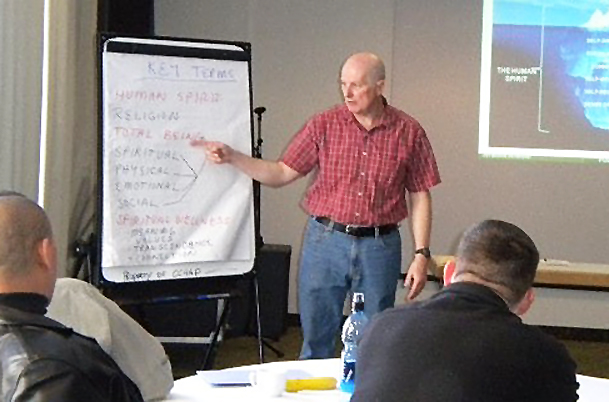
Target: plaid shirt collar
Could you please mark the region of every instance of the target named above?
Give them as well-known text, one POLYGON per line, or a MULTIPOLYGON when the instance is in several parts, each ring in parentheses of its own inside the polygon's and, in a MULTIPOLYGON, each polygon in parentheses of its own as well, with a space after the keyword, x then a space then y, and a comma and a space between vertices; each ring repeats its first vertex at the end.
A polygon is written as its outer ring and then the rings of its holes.
MULTIPOLYGON (((391 105, 385 104, 384 111, 379 123, 375 128, 381 129, 386 126, 390 126, 396 121, 397 117, 394 109, 391 105)), ((348 109, 346 105, 342 105, 339 110, 339 117, 347 123, 354 123, 361 126, 353 114, 348 109)))

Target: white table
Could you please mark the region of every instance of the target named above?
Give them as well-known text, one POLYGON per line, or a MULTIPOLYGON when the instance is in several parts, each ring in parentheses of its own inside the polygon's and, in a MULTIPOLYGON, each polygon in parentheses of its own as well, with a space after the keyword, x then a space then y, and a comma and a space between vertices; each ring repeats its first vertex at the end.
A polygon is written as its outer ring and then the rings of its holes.
MULTIPOLYGON (((241 402, 246 401, 250 402, 277 401, 306 401, 329 402, 349 402, 350 395, 339 390, 323 391, 302 391, 295 393, 284 392, 281 397, 265 397, 258 395, 252 387, 212 387, 201 376, 195 375, 175 381, 174 387, 166 400, 174 402, 208 402, 212 401, 233 402, 241 402)), ((341 371, 341 364, 340 359, 325 359, 321 360, 309 360, 265 363, 264 366, 269 368, 276 367, 287 372, 287 378, 293 379, 315 377, 337 377, 341 371)), ((252 372, 258 365, 226 369, 227 370, 252 372)))
POLYGON ((578 392, 579 398, 579 402, 606 402, 609 398, 609 379, 592 377, 589 376, 577 375, 577 380, 580 385, 578 392))
MULTIPOLYGON (((285 393, 280 397, 264 397, 257 395, 252 387, 229 387, 223 388, 213 387, 197 375, 193 375, 176 381, 173 389, 165 401, 180 402, 208 402, 212 401, 231 402, 249 401, 253 402, 276 401, 306 401, 329 402, 349 402, 350 395, 338 390, 326 391, 301 391, 297 393, 285 393)), ((340 359, 326 359, 324 360, 311 360, 265 363, 264 367, 276 367, 287 372, 289 378, 326 377, 337 377, 341 369, 340 359)), ((609 398, 609 379, 577 375, 577 379, 580 385, 578 392, 580 402, 607 402, 609 398)), ((250 372, 255 369, 258 365, 226 369, 233 371, 245 371, 250 372)))

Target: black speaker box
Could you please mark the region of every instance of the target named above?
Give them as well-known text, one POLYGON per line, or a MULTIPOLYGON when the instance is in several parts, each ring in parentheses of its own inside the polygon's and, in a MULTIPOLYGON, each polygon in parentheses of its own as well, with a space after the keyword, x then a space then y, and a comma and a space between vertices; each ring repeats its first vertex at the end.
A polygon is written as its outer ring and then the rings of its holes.
MULTIPOLYGON (((289 281, 291 250, 290 245, 265 244, 260 249, 254 270, 257 277, 259 289, 260 320, 262 337, 278 340, 285 332, 287 328, 289 281)), ((243 277, 238 285, 241 296, 231 301, 228 322, 227 336, 257 335, 256 320, 256 303, 253 273, 243 277)))

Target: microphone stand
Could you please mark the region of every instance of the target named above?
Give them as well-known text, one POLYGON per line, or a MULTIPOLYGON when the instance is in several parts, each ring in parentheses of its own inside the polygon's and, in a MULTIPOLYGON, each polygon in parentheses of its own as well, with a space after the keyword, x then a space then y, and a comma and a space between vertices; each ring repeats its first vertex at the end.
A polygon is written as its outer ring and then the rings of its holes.
POLYGON ((262 158, 262 145, 263 141, 261 135, 261 131, 262 115, 266 110, 266 108, 261 106, 254 109, 253 111, 257 116, 257 139, 256 144, 254 148, 254 156, 258 158, 262 158))
MULTIPOLYGON (((284 357, 284 353, 268 343, 262 336, 259 287, 258 274, 258 270, 255 265, 253 270, 254 278, 254 287, 256 302, 256 310, 257 332, 259 343, 259 357, 260 363, 264 363, 264 346, 272 350, 279 358, 284 357)), ((260 251, 264 243, 261 233, 260 226, 260 206, 261 186, 258 181, 254 181, 255 222, 256 232, 256 249, 260 251)), ((257 117, 257 138, 253 152, 255 158, 262 159, 262 145, 263 141, 261 135, 262 114, 266 111, 266 107, 256 107, 253 111, 257 117)))
MULTIPOLYGON (((261 234, 260 225, 260 207, 261 187, 260 182, 254 180, 254 191, 255 213, 256 239, 256 244, 258 251, 263 246, 264 242, 261 234)), ((262 114, 266 111, 265 107, 261 106, 256 108, 252 111, 257 115, 257 139, 253 151, 253 155, 255 158, 262 159, 262 144, 263 142, 261 134, 262 114)))

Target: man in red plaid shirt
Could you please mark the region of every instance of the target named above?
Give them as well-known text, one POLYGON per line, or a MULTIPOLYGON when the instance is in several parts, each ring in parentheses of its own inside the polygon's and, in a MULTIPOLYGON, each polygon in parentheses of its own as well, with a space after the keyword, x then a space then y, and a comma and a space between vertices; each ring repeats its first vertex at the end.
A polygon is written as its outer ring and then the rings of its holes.
POLYGON ((206 141, 193 141, 191 145, 204 147, 208 160, 217 163, 229 163, 259 182, 272 187, 281 187, 316 170, 316 175, 309 187, 302 204, 304 210, 311 216, 307 224, 300 261, 299 282, 299 308, 304 340, 300 358, 334 358, 336 335, 341 323, 345 296, 349 292, 362 292, 365 296, 365 312, 369 317, 394 305, 396 284, 401 272, 401 240, 398 224, 408 216, 407 197, 410 201, 410 219, 416 252, 407 272, 405 285, 410 288, 407 298, 414 299, 426 284, 432 211, 430 189, 441 181, 431 146, 421 125, 409 115, 387 104, 383 94, 385 79, 385 68, 381 59, 372 53, 358 53, 349 57, 342 66, 340 82, 345 103, 313 116, 294 137, 280 160, 271 161, 254 158, 237 151, 222 143, 206 141))

